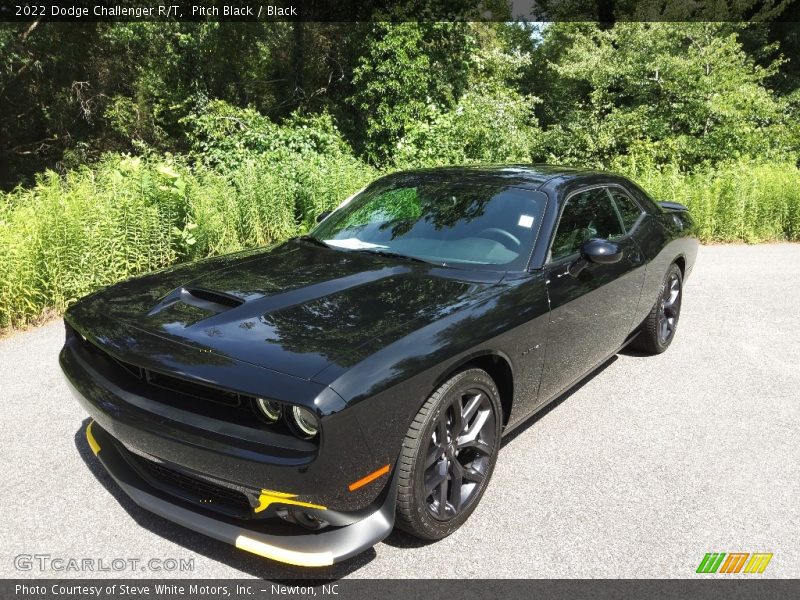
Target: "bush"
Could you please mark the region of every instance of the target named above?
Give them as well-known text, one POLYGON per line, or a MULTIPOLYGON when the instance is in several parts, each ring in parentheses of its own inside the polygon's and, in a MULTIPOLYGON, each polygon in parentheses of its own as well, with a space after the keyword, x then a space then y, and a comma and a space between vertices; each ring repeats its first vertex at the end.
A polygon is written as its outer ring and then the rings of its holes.
POLYGON ((355 157, 330 116, 325 113, 313 116, 295 114, 279 126, 253 110, 234 107, 222 101, 214 101, 183 121, 188 126, 194 161, 224 174, 239 192, 238 205, 225 206, 226 216, 237 215, 238 223, 233 229, 223 228, 226 232, 235 231, 241 246, 263 245, 265 239, 285 239, 293 229, 313 227, 317 215, 334 207, 345 198, 375 177, 376 170, 355 157))
POLYGON ((46 310, 63 311, 71 302, 105 285, 179 262, 249 248, 274 245, 313 226, 316 215, 333 207, 376 176, 373 170, 354 158, 344 155, 324 156, 311 151, 305 155, 274 153, 244 157, 236 166, 221 173, 203 166, 190 169, 183 160, 173 157, 141 157, 108 155, 91 169, 87 167, 68 172, 63 179, 53 172, 43 174, 32 189, 20 188, 0 198, 0 329, 23 326, 46 310))
MULTIPOLYGON (((107 155, 93 166, 70 170, 62 177, 51 171, 38 176, 35 186, 0 195, 0 329, 23 326, 47 310, 61 311, 79 298, 104 285, 183 261, 278 243, 313 226, 316 218, 377 177, 381 173, 353 155, 328 114, 306 117, 295 115, 279 126, 254 111, 213 102, 187 120, 193 151, 188 157, 107 155)), ((800 240, 800 171, 792 160, 773 158, 731 160, 712 166, 704 162, 689 173, 676 160, 657 167, 662 157, 645 143, 639 150, 615 157, 610 165, 630 175, 656 198, 688 204, 704 241, 743 241, 800 240)), ((530 109, 537 99, 501 88, 472 86, 449 111, 430 107, 429 117, 408 127, 395 158, 397 166, 516 161, 524 161, 543 140, 530 109)))
POLYGON ((302 226, 307 229, 314 225, 319 214, 335 208, 346 198, 378 177, 379 172, 370 166, 353 157, 345 155, 331 157, 316 155, 301 161, 297 161, 294 166, 294 177, 297 185, 295 203, 298 219, 302 226))
POLYGON ((800 170, 792 163, 763 164, 755 162, 743 161, 702 168, 690 174, 682 173, 675 167, 632 173, 633 178, 656 199, 676 201, 687 205, 698 225, 700 238, 706 242, 744 242, 751 243, 783 240, 800 241, 800 170))
POLYGON ((318 154, 336 156, 350 153, 349 147, 328 113, 311 116, 293 115, 281 125, 274 123, 253 109, 233 107, 220 99, 208 103, 201 109, 182 120, 192 151, 192 157, 196 162, 224 170, 236 168, 254 157, 277 153, 299 155, 318 154))
POLYGON ((459 164, 473 162, 529 162, 539 133, 533 114, 534 98, 505 89, 486 90, 476 89, 466 93, 453 110, 441 112, 431 106, 429 118, 410 126, 405 136, 398 145, 397 163, 406 166, 430 166, 440 164, 459 164))
POLYGON ((187 199, 187 209, 195 226, 192 232, 195 241, 192 257, 197 258, 254 247, 267 246, 286 239, 296 234, 299 230, 294 217, 294 183, 285 177, 270 164, 264 161, 249 161, 223 176, 208 170, 199 171, 202 175, 190 189, 187 199))
POLYGON ((22 325, 48 307, 62 310, 73 301, 100 287, 132 275, 167 266, 176 260, 182 251, 173 231, 183 229, 186 223, 185 181, 169 163, 148 164, 138 159, 116 157, 102 161, 94 170, 83 168, 71 172, 63 179, 52 172, 46 172, 32 189, 18 189, 5 197, 0 215, 0 327, 22 325))
POLYGON ((543 112, 544 131, 540 155, 544 160, 602 166, 626 156, 647 157, 661 164, 675 164, 688 171, 704 163, 716 164, 731 160, 788 161, 797 157, 800 128, 790 100, 775 93, 769 84, 785 59, 763 60, 771 52, 766 49, 760 61, 746 51, 740 38, 749 29, 746 23, 677 22, 646 23, 618 22, 612 28, 594 24, 555 23, 545 29, 542 44, 537 48, 543 112))

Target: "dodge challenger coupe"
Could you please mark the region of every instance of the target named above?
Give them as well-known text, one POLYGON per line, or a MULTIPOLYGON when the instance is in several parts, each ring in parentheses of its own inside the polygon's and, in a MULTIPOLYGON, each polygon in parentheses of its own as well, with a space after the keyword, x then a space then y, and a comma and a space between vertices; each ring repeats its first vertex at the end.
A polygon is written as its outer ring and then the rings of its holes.
POLYGON ((545 166, 455 167, 401 172, 381 178, 321 218, 312 232, 273 247, 213 258, 139 277, 101 290, 76 303, 65 313, 66 339, 59 361, 73 392, 91 416, 86 432, 89 446, 124 491, 140 506, 186 527, 270 559, 303 566, 323 566, 352 557, 384 539, 395 526, 426 540, 440 539, 456 530, 476 508, 492 474, 502 438, 630 343, 644 353, 663 353, 675 337, 684 286, 699 247, 685 206, 655 201, 628 179, 606 173, 545 166))

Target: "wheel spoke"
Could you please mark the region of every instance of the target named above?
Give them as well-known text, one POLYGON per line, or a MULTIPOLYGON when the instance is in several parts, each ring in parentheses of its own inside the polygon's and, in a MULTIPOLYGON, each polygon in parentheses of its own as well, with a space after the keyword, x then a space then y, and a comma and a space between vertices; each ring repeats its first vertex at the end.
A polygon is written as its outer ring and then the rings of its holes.
POLYGON ((447 410, 452 410, 453 414, 453 418, 449 428, 450 437, 454 437, 466 426, 466 422, 463 417, 463 411, 460 400, 458 400, 447 410))
POLYGON ((669 280, 669 284, 665 288, 663 295, 663 300, 666 305, 672 305, 677 299, 680 294, 680 285, 677 277, 674 277, 669 280))
POLYGON ((479 483, 483 481, 485 475, 473 467, 464 467, 463 472, 462 479, 470 482, 479 483))
POLYGON ((437 442, 441 445, 445 445, 448 441, 447 422, 447 411, 445 410, 440 417, 436 430, 437 436, 437 442))
POLYGON ((445 478, 439 486, 438 513, 441 519, 446 518, 447 503, 448 489, 448 481, 445 476, 445 478))
POLYGON ((668 299, 665 301, 664 305, 665 309, 670 309, 674 308, 678 299, 679 295, 677 292, 675 293, 670 295, 668 299))
POLYGON ((669 334, 669 325, 667 319, 663 316, 660 325, 660 337, 662 341, 666 340, 669 334))
POLYGON ((458 449, 461 450, 465 449, 470 448, 474 450, 480 454, 487 456, 491 456, 492 452, 492 447, 483 441, 478 439, 470 440, 462 442, 463 438, 459 438, 458 449))
POLYGON ((464 444, 477 440, 479 434, 491 415, 491 412, 488 408, 479 412, 474 421, 466 431, 459 437, 458 442, 460 448, 462 444, 464 444))
POLYGON ((455 430, 461 433, 468 428, 470 422, 480 406, 482 401, 482 394, 479 393, 468 399, 462 410, 462 417, 463 419, 461 428, 455 430))
POLYGON ((449 495, 451 500, 450 502, 453 508, 456 513, 461 510, 462 500, 462 492, 463 468, 457 460, 453 460, 449 471, 450 475, 449 486, 449 495))
POLYGON ((446 481, 447 473, 447 460, 442 460, 432 469, 430 474, 426 477, 425 484, 425 493, 426 497, 432 494, 436 488, 446 481))
POLYGON ((426 471, 430 467, 441 457, 442 451, 442 447, 438 444, 431 440, 427 453, 424 467, 426 471))

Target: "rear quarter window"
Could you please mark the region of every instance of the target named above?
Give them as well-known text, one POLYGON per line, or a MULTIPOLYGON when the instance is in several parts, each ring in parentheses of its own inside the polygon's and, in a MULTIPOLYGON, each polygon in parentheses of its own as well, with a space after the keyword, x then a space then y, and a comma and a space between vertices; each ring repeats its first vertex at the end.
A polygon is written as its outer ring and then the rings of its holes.
POLYGON ((630 232, 637 222, 643 212, 639 205, 634 200, 617 188, 610 188, 609 191, 613 199, 615 205, 619 213, 620 218, 624 226, 625 232, 630 232))

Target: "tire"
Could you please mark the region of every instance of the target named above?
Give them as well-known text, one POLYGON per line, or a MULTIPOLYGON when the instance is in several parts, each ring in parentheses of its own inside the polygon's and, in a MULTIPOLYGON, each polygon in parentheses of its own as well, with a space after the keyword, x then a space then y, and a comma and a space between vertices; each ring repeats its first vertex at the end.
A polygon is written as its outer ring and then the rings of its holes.
POLYGON ((634 348, 650 354, 660 354, 667 350, 674 339, 678 324, 683 293, 682 289, 683 275, 678 265, 673 263, 668 270, 660 288, 658 297, 650 312, 640 327, 640 333, 631 344, 634 348))
POLYGON ((437 540, 448 536, 464 523, 480 501, 493 472, 501 440, 502 413, 497 386, 484 370, 473 368, 458 373, 437 389, 428 399, 416 415, 404 440, 398 468, 398 491, 396 515, 396 526, 417 537, 427 540, 437 540))

